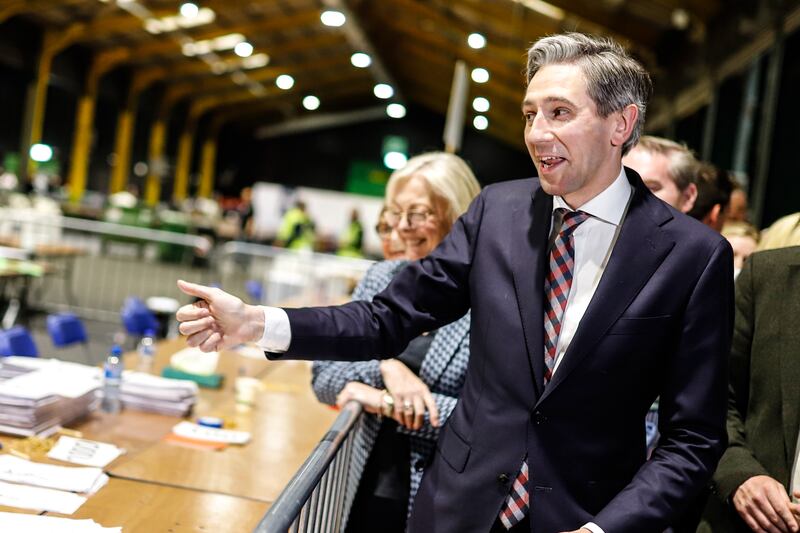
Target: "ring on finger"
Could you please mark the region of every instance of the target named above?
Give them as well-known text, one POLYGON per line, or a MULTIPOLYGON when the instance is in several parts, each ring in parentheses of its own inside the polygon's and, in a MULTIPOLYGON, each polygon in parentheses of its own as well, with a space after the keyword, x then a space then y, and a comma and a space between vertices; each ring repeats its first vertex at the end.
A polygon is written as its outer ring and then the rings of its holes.
POLYGON ((412 401, 408 399, 403 402, 404 412, 407 413, 413 413, 414 411, 414 407, 412 401))

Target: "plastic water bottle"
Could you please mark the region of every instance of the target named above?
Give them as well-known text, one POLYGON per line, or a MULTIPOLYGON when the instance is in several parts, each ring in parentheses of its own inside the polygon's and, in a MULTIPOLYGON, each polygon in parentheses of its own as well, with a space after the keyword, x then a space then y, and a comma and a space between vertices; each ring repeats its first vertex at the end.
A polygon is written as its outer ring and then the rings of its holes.
POLYGON ((155 352, 155 348, 154 337, 155 333, 151 330, 146 330, 144 335, 140 341, 137 348, 138 358, 137 371, 148 373, 152 372, 155 352))
POLYGON ((102 406, 103 411, 110 413, 118 413, 121 409, 121 404, 120 391, 123 366, 122 359, 122 351, 119 345, 114 345, 104 365, 103 399, 102 406))

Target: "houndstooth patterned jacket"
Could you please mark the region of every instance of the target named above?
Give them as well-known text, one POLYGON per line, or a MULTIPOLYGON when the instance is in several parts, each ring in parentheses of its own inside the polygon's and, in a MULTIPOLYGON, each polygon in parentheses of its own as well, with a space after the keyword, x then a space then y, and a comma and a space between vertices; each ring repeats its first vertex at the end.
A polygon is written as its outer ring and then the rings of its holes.
MULTIPOLYGON (((430 388, 440 414, 440 422, 444 423, 455 408, 465 377, 469 356, 470 312, 464 317, 438 330, 421 365, 419 378, 430 388)), ((377 360, 358 362, 314 361, 312 369, 312 382, 314 391, 319 401, 335 406, 337 396, 349 381, 357 381, 379 389, 385 388, 377 360)), ((348 517, 358 484, 378 433, 381 421, 378 416, 364 413, 355 429, 353 453, 348 474, 345 502, 344 516, 348 517)), ((409 436, 411 458, 409 514, 425 468, 433 455, 440 428, 432 427, 426 414, 423 428, 415 431, 401 427, 397 429, 409 436)), ((353 300, 370 300, 387 286, 397 271, 405 265, 407 261, 384 261, 375 264, 368 271, 353 293, 353 300)), ((344 532, 347 520, 341 525, 344 532)))

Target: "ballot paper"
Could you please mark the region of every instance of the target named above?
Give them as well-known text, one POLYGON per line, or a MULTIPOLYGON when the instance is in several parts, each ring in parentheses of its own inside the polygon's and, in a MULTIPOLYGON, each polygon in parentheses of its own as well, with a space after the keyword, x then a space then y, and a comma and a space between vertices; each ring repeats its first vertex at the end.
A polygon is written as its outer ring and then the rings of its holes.
POLYGON ((214 428, 203 426, 186 421, 182 421, 172 428, 173 433, 179 436, 202 441, 221 442, 232 444, 246 444, 250 439, 250 432, 214 428))
POLYGON ((122 533, 122 527, 104 527, 90 519, 84 519, 80 520, 38 515, 27 515, 15 513, 0 512, 0 531, 16 532, 23 531, 27 533, 122 533))
POLYGON ((134 409, 181 417, 188 415, 197 400, 198 388, 197 384, 191 381, 166 378, 139 372, 127 371, 123 373, 120 394, 124 407, 134 409))
POLYGON ((122 454, 124 450, 111 444, 76 438, 65 436, 61 436, 53 448, 48 452, 47 457, 67 462, 101 468, 106 466, 122 454))
MULTIPOLYGON (((98 404, 98 393, 100 386, 100 369, 74 363, 67 363, 55 360, 46 360, 35 364, 13 362, 13 367, 21 372, 0 383, 0 432, 25 436, 46 434, 96 408, 98 404)), ((8 365, 4 362, 4 368, 8 371, 8 365)), ((35 360, 37 358, 22 358, 35 360)))
POLYGON ((0 480, 9 482, 74 492, 93 494, 108 482, 108 477, 100 468, 61 466, 39 463, 34 462, 7 454, 2 454, 0 458, 0 480))
MULTIPOLYGON (((0 505, 40 511, 54 512, 62 514, 73 514, 88 498, 70 492, 2 482, 0 480, 0 505)), ((3 527, 1 531, 7 531, 3 527)))

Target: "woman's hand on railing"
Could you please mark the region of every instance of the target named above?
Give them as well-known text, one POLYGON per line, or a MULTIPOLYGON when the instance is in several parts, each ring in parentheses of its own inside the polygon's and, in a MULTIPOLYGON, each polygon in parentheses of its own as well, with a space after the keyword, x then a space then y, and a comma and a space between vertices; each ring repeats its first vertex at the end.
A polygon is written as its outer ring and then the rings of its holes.
POLYGON ((179 280, 178 287, 187 294, 201 299, 197 302, 183 306, 176 313, 180 332, 188 337, 187 342, 190 346, 195 346, 206 352, 229 348, 239 344, 258 340, 263 336, 264 326, 264 311, 258 306, 247 305, 240 299, 218 288, 210 287, 179 280))
POLYGON ((394 413, 393 418, 406 427, 415 431, 422 427, 426 410, 429 414, 431 425, 435 427, 439 425, 438 409, 434 399, 427 385, 404 364, 396 359, 389 359, 381 362, 380 367, 383 380, 386 387, 394 399, 394 413))
POLYGON ((341 409, 348 401, 355 401, 361 404, 365 411, 372 414, 382 414, 383 391, 360 382, 350 381, 342 390, 337 397, 336 404, 341 409))

